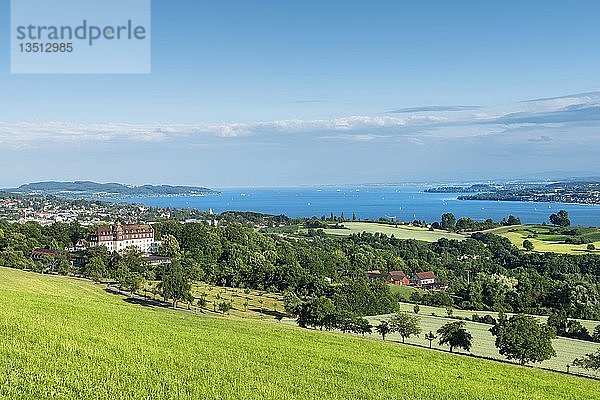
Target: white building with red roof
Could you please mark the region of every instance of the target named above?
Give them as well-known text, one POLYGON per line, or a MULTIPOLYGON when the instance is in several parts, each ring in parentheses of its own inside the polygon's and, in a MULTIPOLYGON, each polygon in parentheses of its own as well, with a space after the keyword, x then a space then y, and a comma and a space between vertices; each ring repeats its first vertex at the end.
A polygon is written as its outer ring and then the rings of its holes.
POLYGON ((120 252, 129 247, 136 247, 144 253, 149 253, 154 239, 154 231, 151 225, 145 224, 137 224, 134 225, 100 226, 90 235, 89 242, 91 247, 98 246, 105 246, 109 252, 120 252))
POLYGON ((411 283, 416 286, 421 286, 432 285, 434 284, 436 280, 436 276, 434 272, 430 271, 425 271, 427 272, 419 272, 414 274, 411 279, 411 283))

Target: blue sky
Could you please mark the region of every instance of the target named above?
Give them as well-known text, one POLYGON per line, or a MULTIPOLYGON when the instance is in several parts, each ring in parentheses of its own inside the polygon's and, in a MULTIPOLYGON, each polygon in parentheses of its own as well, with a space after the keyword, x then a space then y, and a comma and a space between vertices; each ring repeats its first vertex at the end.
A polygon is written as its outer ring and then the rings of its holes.
POLYGON ((218 1, 152 1, 152 73, 147 75, 10 75, 9 50, 9 0, 0 1, 0 143, 0 187, 32 181, 84 179, 130 183, 162 183, 225 186, 273 186, 307 184, 479 179, 528 176, 553 170, 559 175, 599 175, 600 127, 600 1, 509 1, 497 2, 467 1, 218 1))

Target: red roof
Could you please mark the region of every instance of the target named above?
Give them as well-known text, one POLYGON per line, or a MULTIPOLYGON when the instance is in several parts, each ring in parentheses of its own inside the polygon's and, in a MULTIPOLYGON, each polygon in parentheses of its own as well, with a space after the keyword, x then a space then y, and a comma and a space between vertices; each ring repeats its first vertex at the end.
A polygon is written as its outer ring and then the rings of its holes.
POLYGON ((32 250, 31 255, 33 257, 41 257, 45 255, 51 256, 55 256, 56 255, 56 251, 51 249, 42 248, 39 248, 32 250))
POLYGON ((420 280, 436 279, 436 275, 432 271, 429 271, 425 272, 420 272, 415 274, 418 278, 420 280))
POLYGON ((397 271, 389 271, 388 276, 393 279, 396 280, 401 280, 406 277, 405 273, 403 271, 399 270, 397 271))
POLYGON ((381 274, 380 270, 373 270, 369 271, 366 271, 366 276, 369 278, 382 278, 382 274, 381 274))

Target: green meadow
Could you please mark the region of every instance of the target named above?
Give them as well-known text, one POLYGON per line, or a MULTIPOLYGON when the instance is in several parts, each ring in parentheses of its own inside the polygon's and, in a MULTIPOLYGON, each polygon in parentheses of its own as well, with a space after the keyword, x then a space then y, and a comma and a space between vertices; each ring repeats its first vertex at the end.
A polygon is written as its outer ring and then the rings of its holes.
POLYGON ((587 250, 588 243, 582 244, 573 244, 565 243, 566 235, 553 233, 553 227, 542 225, 519 225, 496 228, 484 232, 493 233, 507 238, 516 246, 522 250, 524 240, 529 240, 534 246, 534 251, 559 253, 568 254, 600 254, 600 229, 596 228, 574 228, 583 232, 578 237, 586 240, 595 246, 596 250, 591 251, 587 250))
MULTIPOLYGON (((596 351, 600 348, 600 344, 591 342, 561 337, 557 337, 552 343, 557 355, 549 360, 536 364, 538 367, 566 372, 567 364, 571 365, 574 359, 596 351)), ((478 356, 501 360, 506 360, 504 356, 500 355, 494 343, 496 338, 489 332, 491 325, 466 321, 467 328, 473 336, 473 347, 469 353, 478 356)), ((421 346, 429 346, 428 341, 423 338, 424 334, 430 331, 434 332, 444 324, 456 321, 456 319, 448 318, 446 309, 421 305, 419 310, 420 324, 423 333, 418 337, 411 337, 405 342, 421 346)), ((498 314, 494 312, 459 310, 453 309, 452 313, 454 317, 471 318, 474 313, 482 317, 488 314, 498 319, 498 314)), ((570 367, 570 372, 593 377, 600 378, 600 372, 592 372, 576 367, 570 367)), ((600 321, 578 320, 592 332, 596 325, 600 324, 600 321)), ((400 307, 403 311, 413 312, 414 304, 402 303, 400 307)), ((380 320, 388 318, 384 316, 370 318, 372 324, 376 324, 380 320)), ((447 350, 447 347, 440 347, 435 340, 432 347, 447 350)), ((400 340, 399 336, 393 334, 389 338, 400 340)), ((540 321, 545 322, 546 317, 539 317, 540 321)))
POLYGON ((381 233, 389 236, 393 236, 399 239, 412 239, 430 242, 434 242, 442 238, 464 240, 466 236, 440 230, 430 231, 426 228, 416 227, 404 225, 395 225, 378 223, 362 222, 343 222, 344 229, 324 229, 325 233, 331 235, 349 236, 354 233, 360 233, 364 232, 371 233, 381 233))
POLYGON ((139 304, 122 296, 107 293, 101 285, 78 279, 44 275, 0 268, 0 398, 13 399, 346 399, 585 399, 600 398, 598 381, 531 368, 522 367, 360 337, 302 329, 270 320, 243 319, 235 316, 208 316, 139 304))

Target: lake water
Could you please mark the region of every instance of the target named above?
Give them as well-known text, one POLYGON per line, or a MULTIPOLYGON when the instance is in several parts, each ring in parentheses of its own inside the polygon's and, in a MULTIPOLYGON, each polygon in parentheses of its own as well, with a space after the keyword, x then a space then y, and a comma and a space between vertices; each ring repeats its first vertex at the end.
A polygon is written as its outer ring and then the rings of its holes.
POLYGON ((456 194, 424 193, 425 186, 403 185, 359 185, 355 186, 325 187, 222 189, 219 195, 184 197, 146 197, 119 199, 126 202, 142 203, 149 206, 212 210, 216 213, 230 210, 241 211, 251 211, 270 214, 284 214, 291 217, 329 216, 332 211, 338 217, 342 211, 346 218, 351 218, 353 211, 359 219, 377 219, 381 217, 393 217, 400 221, 424 220, 429 222, 439 221, 442 213, 451 212, 458 218, 464 216, 479 220, 491 218, 497 221, 511 214, 520 217, 523 223, 537 223, 548 222, 549 215, 561 209, 568 210, 572 225, 600 226, 600 206, 551 203, 480 201, 459 201, 456 194))

